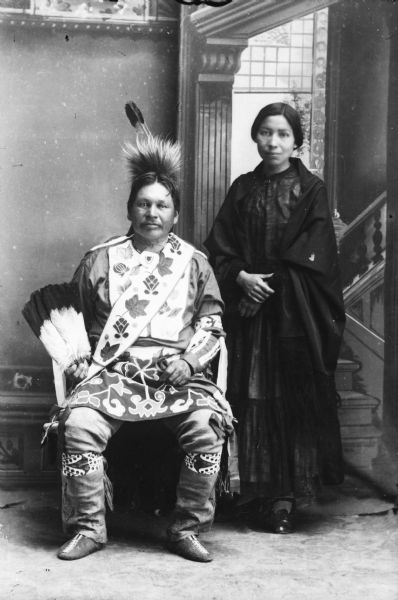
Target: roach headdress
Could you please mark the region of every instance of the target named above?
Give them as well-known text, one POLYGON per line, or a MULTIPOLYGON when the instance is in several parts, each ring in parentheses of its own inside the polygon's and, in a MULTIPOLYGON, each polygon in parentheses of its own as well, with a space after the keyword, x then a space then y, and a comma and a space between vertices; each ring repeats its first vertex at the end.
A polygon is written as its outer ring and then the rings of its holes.
POLYGON ((181 161, 181 152, 179 144, 160 138, 162 137, 149 135, 143 138, 137 138, 135 146, 129 143, 124 144, 123 150, 132 184, 139 178, 148 173, 153 173, 160 177, 165 177, 177 185, 181 161))
POLYGON ((179 172, 181 165, 181 152, 179 144, 152 134, 146 123, 142 112, 134 102, 130 101, 125 106, 125 112, 131 124, 137 131, 137 137, 135 145, 128 143, 124 145, 123 150, 131 179, 131 183, 147 173, 154 173, 160 178, 164 177, 172 181, 175 186, 177 185, 179 172))

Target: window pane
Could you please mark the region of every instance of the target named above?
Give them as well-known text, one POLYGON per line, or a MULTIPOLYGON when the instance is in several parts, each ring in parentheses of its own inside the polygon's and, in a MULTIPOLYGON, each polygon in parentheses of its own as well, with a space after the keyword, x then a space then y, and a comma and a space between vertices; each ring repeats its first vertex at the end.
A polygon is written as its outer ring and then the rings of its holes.
POLYGON ((278 61, 287 62, 289 61, 289 49, 287 48, 278 48, 278 61))
POLYGON ((302 35, 298 35, 296 34, 291 36, 291 45, 293 46, 302 47, 303 45, 303 39, 304 39, 302 35))
POLYGON ((277 72, 278 76, 284 76, 289 74, 289 64, 287 63, 277 63, 277 72))
POLYGON ((302 64, 300 63, 292 63, 290 66, 290 75, 293 76, 301 76, 302 72, 302 64))
POLYGON ((267 88, 273 88, 277 87, 277 83, 275 77, 265 77, 264 81, 266 89, 267 88))
POLYGON ((277 66, 275 62, 266 62, 264 66, 265 68, 265 73, 268 75, 272 75, 276 74, 276 66, 277 66))
POLYGON ((302 49, 300 48, 292 48, 291 51, 291 60, 294 62, 302 62, 302 49))
POLYGON ((299 77, 293 77, 289 78, 289 85, 290 89, 294 90, 301 89, 301 78, 299 77))
POLYGON ((289 78, 287 77, 279 77, 278 75, 277 80, 277 87, 280 88, 289 89, 289 78))
POLYGON ((303 20, 301 19, 297 20, 296 20, 291 23, 291 29, 292 33, 301 33, 303 30, 303 20))
POLYGON ((251 84, 253 87, 262 88, 263 86, 263 79, 262 77, 254 76, 252 77, 251 78, 251 84))
POLYGON ((313 31, 313 19, 312 18, 308 19, 305 19, 304 22, 304 32, 313 34, 312 33, 313 31))
POLYGON ((263 62, 252 62, 251 65, 251 73, 256 75, 260 74, 262 75, 263 74, 264 64, 263 62))
POLYGON ((262 47, 261 47, 256 46, 252 47, 252 60, 264 60, 264 53, 265 55, 264 48, 262 47))
POLYGON ((265 57, 267 61, 276 61, 277 57, 277 51, 276 47, 267 47, 265 50, 265 57))
POLYGON ((248 76, 245 76, 238 74, 235 77, 235 82, 234 80, 235 86, 235 87, 239 88, 243 87, 248 88, 249 86, 249 82, 250 80, 248 76))
POLYGON ((241 63, 241 64, 239 72, 239 75, 242 75, 249 74, 250 70, 250 62, 246 61, 245 61, 241 63))
POLYGON ((244 49, 241 55, 241 61, 250 61, 251 52, 251 48, 249 47, 244 49))

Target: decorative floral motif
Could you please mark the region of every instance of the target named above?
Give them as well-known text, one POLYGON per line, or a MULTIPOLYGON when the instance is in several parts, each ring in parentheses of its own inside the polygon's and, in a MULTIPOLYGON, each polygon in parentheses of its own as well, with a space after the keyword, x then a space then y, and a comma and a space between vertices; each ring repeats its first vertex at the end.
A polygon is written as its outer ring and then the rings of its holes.
POLYGON ((113 267, 114 272, 121 276, 122 276, 129 270, 126 264, 120 262, 116 264, 113 267))
POLYGON ((213 391, 200 388, 193 389, 183 386, 175 387, 166 383, 161 383, 156 379, 158 374, 157 363, 152 359, 140 359, 131 356, 131 362, 123 364, 120 372, 110 371, 105 368, 102 372, 103 383, 99 387, 89 380, 78 393, 74 394, 71 399, 71 406, 91 406, 102 412, 125 421, 139 421, 143 419, 155 419, 168 414, 171 416, 202 408, 209 408, 218 413, 220 409, 220 404, 212 395, 213 391), (130 368, 127 378, 125 368, 128 364, 130 368))
POLYGON ((25 391, 28 390, 32 387, 32 383, 33 377, 17 372, 16 372, 13 377, 12 384, 13 389, 21 390, 25 391))
POLYGON ((136 294, 130 299, 126 299, 125 306, 129 313, 132 318, 136 318, 140 316, 145 316, 146 313, 145 309, 150 302, 147 300, 140 300, 138 295, 136 294))
POLYGON ((150 294, 157 295, 158 293, 157 289, 156 289, 159 285, 159 280, 152 274, 151 273, 143 282, 147 289, 146 289, 144 293, 146 294, 150 294))
POLYGON ((171 234, 169 237, 168 241, 170 244, 171 248, 171 252, 176 254, 181 255, 181 244, 177 238, 171 234))
POLYGON ((123 246, 118 248, 118 255, 119 255, 121 259, 127 260, 131 258, 133 255, 133 249, 130 243, 127 247, 123 247, 123 246))
POLYGON ((172 273, 172 271, 170 268, 173 262, 173 259, 167 257, 161 252, 159 256, 158 271, 161 277, 172 273))
POLYGON ((113 326, 117 333, 115 334, 115 338, 119 338, 122 336, 124 338, 128 337, 128 333, 126 331, 129 325, 127 321, 123 317, 119 317, 119 319, 113 325, 113 326))
POLYGON ((168 407, 163 405, 164 401, 163 399, 157 400, 153 400, 147 397, 143 398, 139 394, 131 396, 131 402, 134 406, 128 408, 129 414, 140 417, 141 419, 152 418, 167 411, 168 407))
POLYGON ((112 358, 116 353, 120 345, 121 344, 117 344, 111 345, 108 340, 102 350, 101 348, 100 354, 103 361, 106 362, 112 358))
MULTIPOLYGON (((99 398, 97 398, 86 389, 84 389, 76 393, 71 396, 70 405, 77 405, 81 406, 85 405, 89 405, 97 409, 99 409, 101 403, 99 398)), ((90 385, 92 382, 90 380, 90 385)))
POLYGON ((133 378, 147 379, 155 381, 159 381, 159 370, 157 364, 151 359, 144 360, 135 357, 131 357, 130 362, 123 364, 123 372, 125 376, 132 379, 133 378))
POLYGON ((173 385, 167 383, 163 383, 158 389, 162 391, 167 394, 173 395, 179 392, 178 391, 173 385))

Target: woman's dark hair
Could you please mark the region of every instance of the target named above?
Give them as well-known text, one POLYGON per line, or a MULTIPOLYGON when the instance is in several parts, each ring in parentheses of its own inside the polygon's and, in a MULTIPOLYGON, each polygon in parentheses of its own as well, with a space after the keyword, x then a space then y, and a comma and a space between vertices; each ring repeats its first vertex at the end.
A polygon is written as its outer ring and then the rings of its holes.
POLYGON ((164 186, 169 192, 173 201, 174 207, 178 213, 180 209, 180 198, 178 189, 175 181, 171 178, 163 174, 158 174, 154 172, 149 172, 135 178, 132 185, 127 205, 128 215, 139 191, 143 187, 154 183, 158 183, 164 186))
POLYGON ((264 120, 268 117, 271 116, 281 115, 285 117, 292 129, 296 146, 298 149, 303 143, 303 132, 299 115, 297 111, 289 105, 285 103, 272 103, 262 108, 256 117, 251 128, 251 138, 255 141, 259 129, 264 120))

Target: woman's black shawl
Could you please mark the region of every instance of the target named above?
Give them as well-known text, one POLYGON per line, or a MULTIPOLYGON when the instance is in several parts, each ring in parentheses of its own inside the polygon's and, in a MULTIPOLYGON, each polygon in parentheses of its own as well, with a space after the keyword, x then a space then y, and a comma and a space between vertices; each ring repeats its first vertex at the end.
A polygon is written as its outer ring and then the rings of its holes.
MULTIPOLYGON (((299 159, 290 159, 300 175, 301 195, 292 211, 281 241, 279 258, 290 274, 294 295, 310 349, 313 371, 318 384, 318 411, 324 450, 324 478, 331 483, 341 480, 341 447, 337 413, 334 377, 345 319, 334 230, 327 199, 326 189, 323 181, 309 171, 299 159)), ((212 229, 204 244, 208 251, 226 305, 235 306, 243 292, 236 283, 236 276, 242 270, 249 272, 258 272, 250 262, 247 241, 240 217, 239 206, 263 177, 261 163, 255 170, 239 177, 233 183, 217 216, 212 229)))

